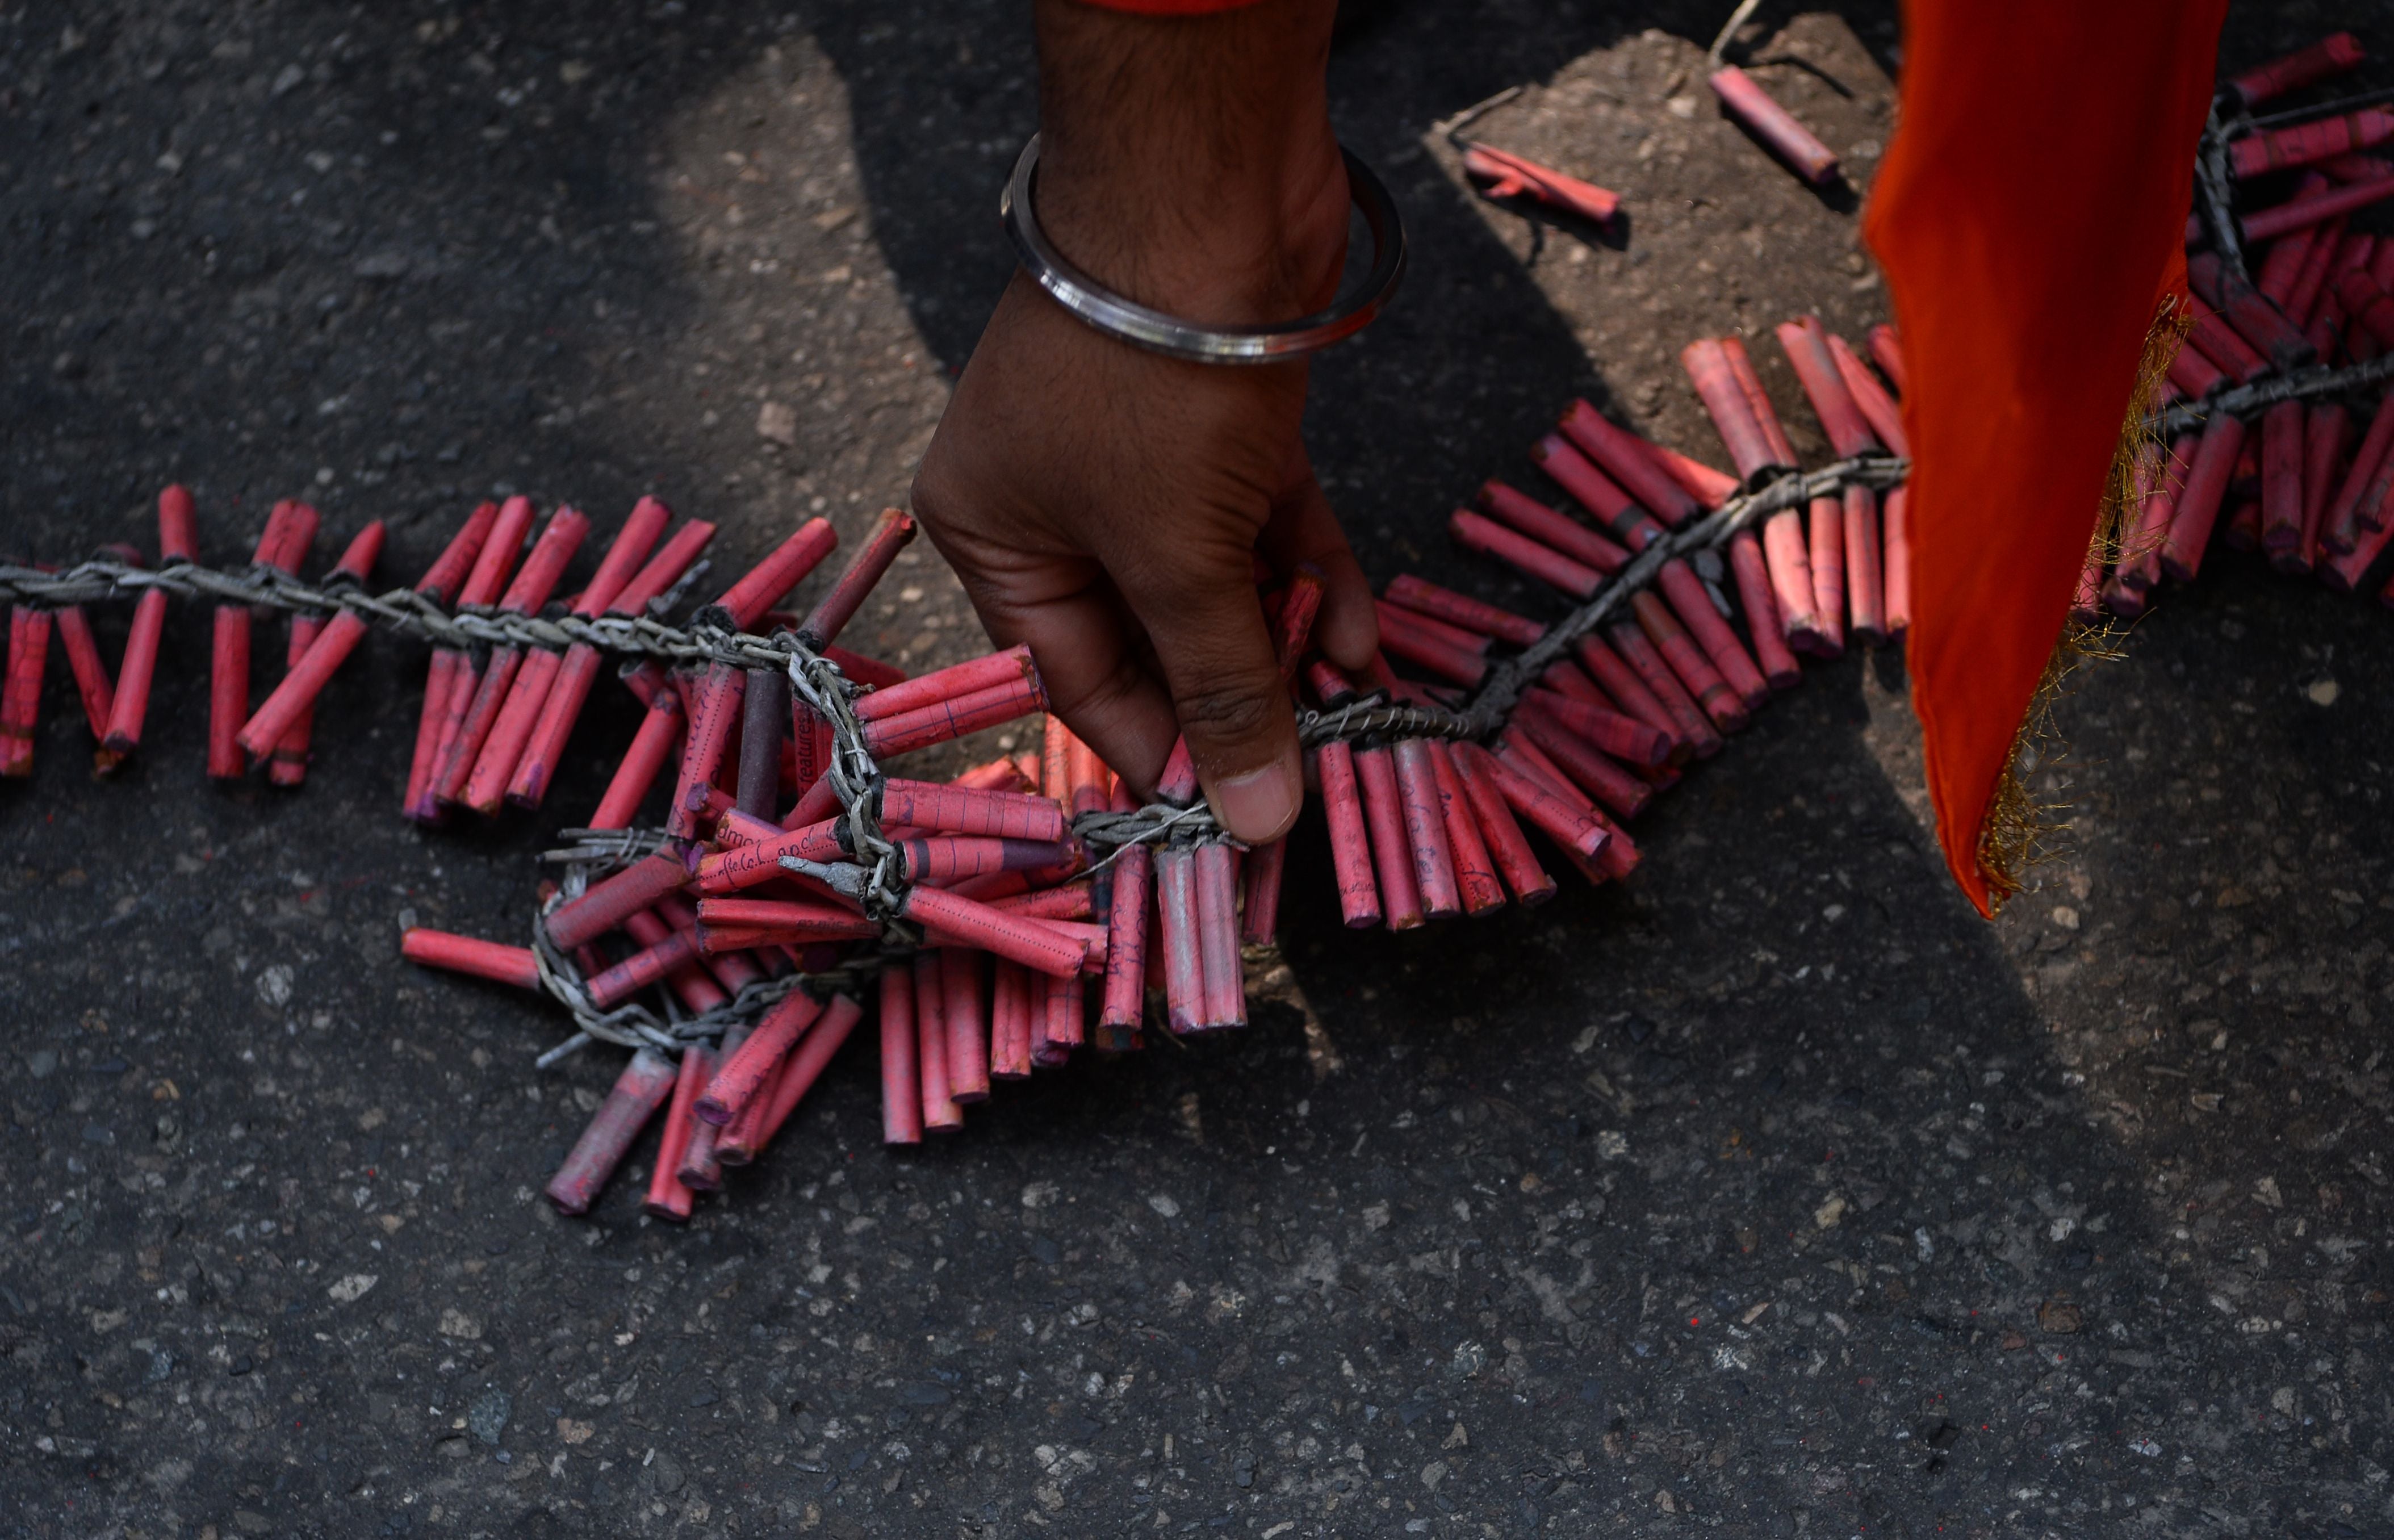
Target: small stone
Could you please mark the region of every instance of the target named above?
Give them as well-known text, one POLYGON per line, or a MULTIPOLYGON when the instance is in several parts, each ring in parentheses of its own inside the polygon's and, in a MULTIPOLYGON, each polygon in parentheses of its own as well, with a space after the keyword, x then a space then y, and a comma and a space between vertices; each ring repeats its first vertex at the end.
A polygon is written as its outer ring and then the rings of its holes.
POLYGON ((2190 1093, 2190 1103, 2195 1110, 2207 1112, 2217 1112, 2222 1104, 2222 1093, 2213 1092, 2190 1093))
POLYGON ((502 1390, 491 1389, 476 1399, 467 1410, 467 1427, 472 1435, 486 1444, 496 1445, 510 1418, 512 1408, 511 1398, 502 1390))
POLYGON ((1419 1478, 1423 1485, 1433 1492, 1449 1474, 1449 1467, 1443 1460, 1428 1462, 1420 1471, 1419 1478))
POLYGON ((263 1514, 245 1508, 235 1508, 233 1516, 234 1528, 246 1534, 265 1534, 272 1529, 271 1521, 263 1514))
POLYGON ((36 1049, 26 1055, 25 1060, 28 1074, 37 1080, 46 1078, 56 1071, 59 1062, 59 1055, 55 1049, 36 1049))
POLYGON ((2341 691, 2339 683, 2332 678, 2323 678, 2314 681, 2305 688, 2304 694, 2314 704, 2322 707, 2333 706, 2340 697, 2341 691))
POLYGON ((797 415, 795 408, 785 403, 769 401, 760 405, 756 427, 758 437, 784 446, 795 446, 797 435, 797 415))
POLYGON ((345 1276, 328 1287, 328 1295, 335 1301, 341 1303, 353 1303, 373 1289, 378 1282, 378 1275, 357 1273, 345 1276))
POLYGON ((306 75, 306 70, 296 62, 285 66, 277 75, 271 86, 271 95, 275 98, 282 97, 304 82, 306 75))
POLYGON ((143 1478, 144 1481, 163 1497, 180 1488, 189 1480, 194 1469, 192 1461, 171 1457, 162 1461, 151 1468, 143 1478))
POLYGON ((2039 1307, 2037 1317, 2040 1329, 2051 1335, 2074 1335, 2084 1326, 2084 1313, 2078 1306, 2058 1297, 2046 1301, 2039 1307))
POLYGON ((292 997, 296 971, 287 965, 277 964, 264 969, 256 981, 256 988, 260 999, 270 1007, 280 1007, 287 1005, 292 997))
POLYGON ((1177 1218, 1180 1212, 1180 1206, 1175 1199, 1165 1194, 1153 1194, 1147 1199, 1148 1204, 1156 1214, 1167 1219, 1177 1218))
POLYGON ((2016 1330, 2007 1330, 2001 1339, 2000 1345, 2005 1351, 2016 1351, 2027 1347, 2029 1339, 2022 1334, 2016 1330))
POLYGON ((1833 1193, 1814 1210, 1813 1217, 1817 1228, 1823 1229, 1834 1228, 1839 1224, 1848 1206, 1847 1202, 1841 1194, 1833 1193))
POLYGON ((481 1335, 481 1326, 476 1319, 454 1308, 442 1310, 437 1328, 441 1336, 465 1340, 477 1340, 481 1335))
POLYGON ((2055 924, 2065 930, 2075 931, 2080 928, 2081 918, 2078 909, 2069 905, 2058 905, 2051 911, 2051 918, 2055 924))

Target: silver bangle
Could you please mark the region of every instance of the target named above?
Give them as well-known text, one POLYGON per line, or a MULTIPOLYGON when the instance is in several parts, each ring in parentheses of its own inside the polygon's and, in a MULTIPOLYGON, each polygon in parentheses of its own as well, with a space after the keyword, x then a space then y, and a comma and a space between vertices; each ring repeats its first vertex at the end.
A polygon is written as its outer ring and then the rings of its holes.
POLYGON ((1214 328, 1200 326, 1141 305, 1109 290, 1061 257, 1041 230, 1032 204, 1040 138, 1035 133, 1021 151, 1001 201, 1000 216, 1024 267, 1050 296, 1087 325, 1144 349, 1191 362, 1223 364, 1271 363, 1312 353, 1358 332, 1374 320, 1393 295, 1405 269, 1406 250, 1401 220, 1388 190, 1361 160, 1341 147, 1350 195, 1375 243, 1373 266, 1356 294, 1326 309, 1281 323, 1214 328))

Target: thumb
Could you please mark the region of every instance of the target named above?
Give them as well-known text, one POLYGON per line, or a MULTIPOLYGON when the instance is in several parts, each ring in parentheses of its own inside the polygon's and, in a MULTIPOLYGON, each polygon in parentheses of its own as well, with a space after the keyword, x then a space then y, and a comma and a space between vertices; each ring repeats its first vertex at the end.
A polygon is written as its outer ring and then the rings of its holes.
POLYGON ((1227 543, 1202 559, 1184 550, 1181 563, 1149 585, 1125 585, 1125 597, 1146 627, 1199 777, 1216 817, 1232 836, 1250 843, 1269 842, 1283 835, 1296 819, 1303 794, 1295 717, 1256 591, 1252 555, 1227 543))

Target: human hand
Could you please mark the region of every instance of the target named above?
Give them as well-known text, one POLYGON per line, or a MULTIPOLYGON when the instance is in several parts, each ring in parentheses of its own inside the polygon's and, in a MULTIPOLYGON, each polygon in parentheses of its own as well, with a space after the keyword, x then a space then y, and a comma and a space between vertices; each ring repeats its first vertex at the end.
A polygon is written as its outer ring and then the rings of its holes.
MULTIPOLYGON (((914 482, 914 510, 960 576, 986 627, 1000 644, 1029 643, 1058 713, 1138 788, 1151 788, 1176 737, 1183 734, 1217 818, 1243 840, 1277 838, 1294 819, 1303 793, 1294 718, 1256 592, 1255 556, 1283 575, 1310 561, 1326 587, 1314 638, 1334 662, 1363 667, 1378 639, 1369 589, 1308 463, 1299 434, 1306 365, 1203 366, 1150 353, 1086 327, 1018 273, 969 362, 914 482)), ((1156 21, 1048 0, 1041 7, 1044 122, 1038 215, 1059 249, 1102 282, 1152 307, 1209 324, 1286 319, 1327 304, 1343 262, 1348 205, 1344 171, 1320 95, 1329 8, 1310 0, 1282 0, 1214 18, 1156 21)))

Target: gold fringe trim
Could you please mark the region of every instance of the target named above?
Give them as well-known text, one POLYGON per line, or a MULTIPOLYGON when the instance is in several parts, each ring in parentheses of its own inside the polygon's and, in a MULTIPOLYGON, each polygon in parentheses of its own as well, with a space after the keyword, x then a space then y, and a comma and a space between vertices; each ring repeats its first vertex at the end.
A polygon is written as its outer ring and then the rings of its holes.
MULTIPOLYGON (((2031 776, 2065 759, 2069 749, 2056 725, 2055 711, 2071 675, 2085 662, 2116 660, 2115 627, 2108 617, 2088 623, 2072 616, 2067 620, 2014 739, 2011 753, 1982 819, 1975 855, 1993 915, 2023 888, 2028 870, 2065 854, 2059 839, 2065 802, 2041 803, 2029 788, 2031 776)), ((2179 311, 2173 297, 2162 301, 2149 326, 2134 386, 2103 489, 2087 559, 2111 566, 2142 554, 2131 549, 2138 516, 2138 485, 2162 473, 2166 447, 2149 428, 2168 366, 2191 326, 2191 316, 2179 311)))

